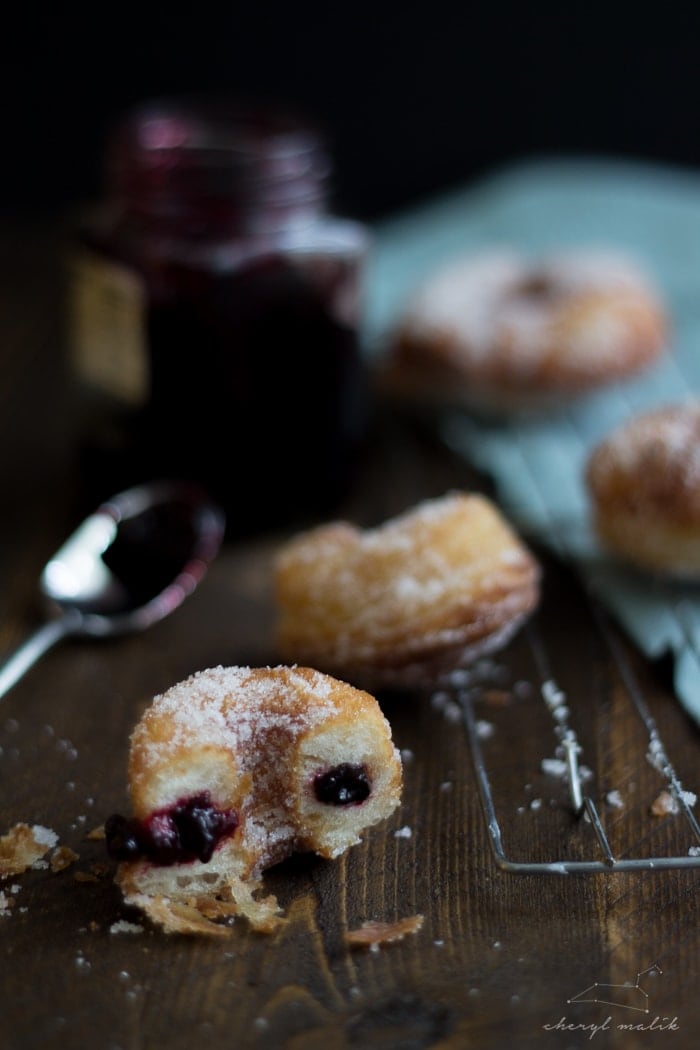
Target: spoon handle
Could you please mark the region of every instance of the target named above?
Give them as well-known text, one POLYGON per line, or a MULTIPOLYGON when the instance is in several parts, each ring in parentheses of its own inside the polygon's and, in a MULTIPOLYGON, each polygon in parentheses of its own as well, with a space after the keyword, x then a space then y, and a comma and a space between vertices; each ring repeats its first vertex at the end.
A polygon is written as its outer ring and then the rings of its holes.
POLYGON ((8 659, 0 669, 0 700, 29 669, 51 648, 58 642, 75 631, 79 620, 69 614, 65 614, 48 622, 33 633, 8 659))

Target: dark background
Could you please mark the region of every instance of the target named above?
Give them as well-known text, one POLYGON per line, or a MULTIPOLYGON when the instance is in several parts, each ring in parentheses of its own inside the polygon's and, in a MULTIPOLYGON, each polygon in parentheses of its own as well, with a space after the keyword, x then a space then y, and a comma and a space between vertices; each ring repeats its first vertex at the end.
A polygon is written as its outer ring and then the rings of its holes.
POLYGON ((0 178, 1 213, 56 211, 100 194, 103 139, 113 120, 132 104, 150 97, 193 90, 219 91, 242 97, 267 97, 299 104, 326 125, 336 163, 336 209, 371 220, 514 160, 556 153, 611 155, 665 161, 690 167, 700 166, 700 6, 687 3, 657 4, 484 2, 366 3, 295 3, 276 0, 133 4, 29 4, 3 12, 1 69, 3 154, 0 178))

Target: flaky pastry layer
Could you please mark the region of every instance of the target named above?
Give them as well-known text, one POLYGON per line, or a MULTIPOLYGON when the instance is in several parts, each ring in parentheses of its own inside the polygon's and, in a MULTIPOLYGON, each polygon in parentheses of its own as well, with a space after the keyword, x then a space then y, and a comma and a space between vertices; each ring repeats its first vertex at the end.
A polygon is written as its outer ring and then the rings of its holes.
POLYGON ((426 501, 374 529, 362 530, 346 522, 332 523, 298 535, 280 550, 276 561, 277 639, 283 659, 303 661, 369 686, 430 684, 455 667, 503 646, 539 602, 539 564, 493 503, 479 494, 450 493, 443 497, 426 501))

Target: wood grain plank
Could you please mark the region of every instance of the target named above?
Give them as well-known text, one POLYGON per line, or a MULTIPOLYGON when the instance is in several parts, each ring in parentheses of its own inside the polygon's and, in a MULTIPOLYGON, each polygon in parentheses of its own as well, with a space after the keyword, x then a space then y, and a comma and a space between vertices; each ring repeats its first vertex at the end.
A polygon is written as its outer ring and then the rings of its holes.
MULTIPOLYGON (((641 977, 652 1012, 677 1017, 680 1029, 665 1036, 676 1047, 691 1046, 700 1020, 698 876, 692 871, 579 876, 528 876, 500 871, 492 856, 465 732, 450 707, 434 703, 429 694, 379 696, 405 760, 405 788, 400 810, 336 863, 300 856, 266 873, 266 883, 288 912, 289 924, 273 938, 254 933, 240 921, 225 942, 166 936, 144 925, 141 933, 111 932, 119 919, 141 920, 124 909, 101 844, 86 833, 125 805, 128 735, 150 697, 197 669, 219 663, 275 663, 271 564, 283 531, 228 545, 197 592, 173 616, 144 635, 97 643, 68 643, 45 658, 5 700, 0 711, 0 834, 19 820, 51 826, 80 859, 60 874, 41 867, 12 881, 15 906, 0 918, 0 1010, 3 1038, 12 1050, 150 1049, 315 1048, 538 1048, 586 1044, 588 1035, 555 1028, 561 1019, 582 1027, 614 1017, 604 1045, 637 1048, 652 1041, 621 1028, 624 1010, 572 999, 595 982, 621 985, 652 964, 664 972, 641 977), (413 914, 425 916, 421 931, 376 952, 347 948, 345 933, 368 918, 389 921, 413 914)), ((483 750, 497 774, 497 800, 509 848, 517 857, 589 850, 590 833, 571 815, 565 783, 541 773, 540 760, 555 751, 551 720, 537 696, 544 664, 570 700, 599 798, 619 789, 625 807, 601 807, 616 851, 688 847, 687 834, 676 818, 649 820, 659 776, 644 758, 644 735, 630 711, 625 680, 605 632, 569 569, 539 550, 544 570, 543 602, 531 624, 479 672, 477 714, 495 727, 483 750)), ((0 245, 0 274, 16 292, 0 309, 0 344, 10 349, 0 360, 0 443, 21 449, 21 457, 1 464, 5 498, 20 499, 0 520, 0 648, 16 642, 36 617, 36 575, 75 512, 76 479, 66 445, 65 393, 56 378, 51 336, 59 327, 55 244, 12 237, 0 245), (55 458, 44 451, 47 433, 61 434, 55 458), (52 421, 45 433, 37 423, 45 410, 52 421)), ((485 480, 444 454, 417 421, 382 412, 376 418, 355 488, 341 514, 370 525, 453 486, 490 490, 485 480)), ((661 668, 650 667, 617 634, 625 663, 657 718, 684 784, 691 788, 697 773, 698 735, 674 700, 661 668)))

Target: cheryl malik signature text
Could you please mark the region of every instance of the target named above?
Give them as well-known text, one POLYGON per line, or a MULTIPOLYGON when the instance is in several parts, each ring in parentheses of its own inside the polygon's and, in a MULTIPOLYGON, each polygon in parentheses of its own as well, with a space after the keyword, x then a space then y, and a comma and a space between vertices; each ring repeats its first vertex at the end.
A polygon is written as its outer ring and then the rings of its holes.
POLYGON ((601 1032, 615 1030, 620 1031, 643 1032, 659 1032, 663 1031, 674 1032, 679 1031, 680 1027, 677 1017, 662 1017, 656 1016, 650 1021, 635 1021, 614 1023, 611 1014, 601 1023, 589 1023, 568 1021, 565 1015, 555 1023, 542 1025, 544 1031, 589 1032, 589 1041, 601 1032))

